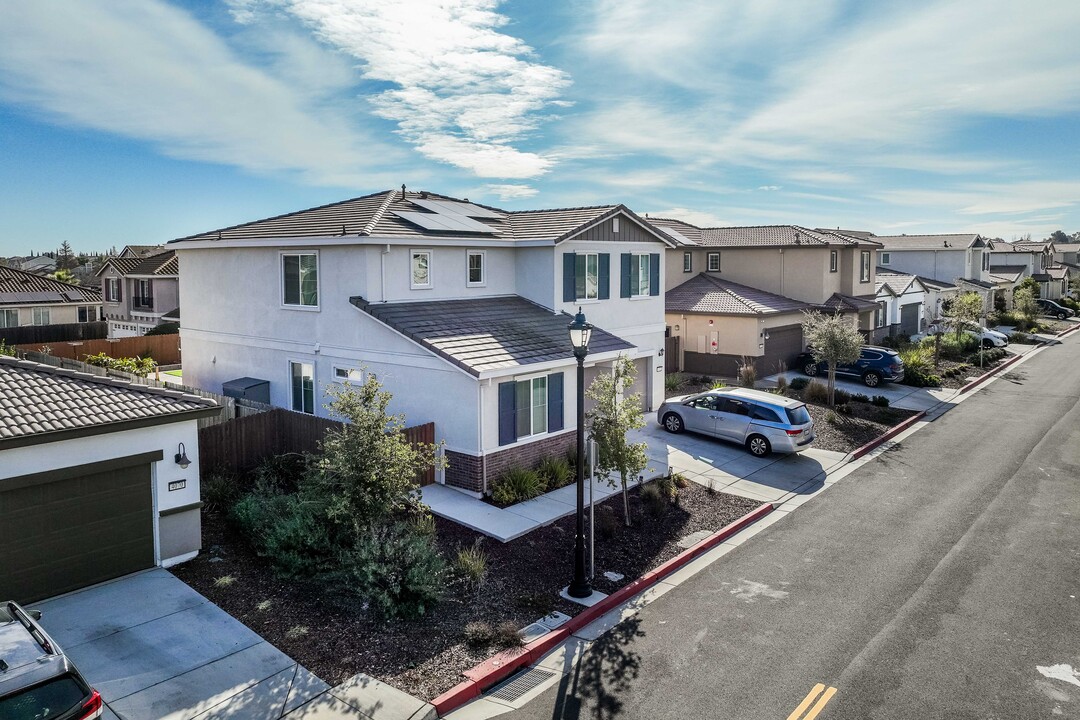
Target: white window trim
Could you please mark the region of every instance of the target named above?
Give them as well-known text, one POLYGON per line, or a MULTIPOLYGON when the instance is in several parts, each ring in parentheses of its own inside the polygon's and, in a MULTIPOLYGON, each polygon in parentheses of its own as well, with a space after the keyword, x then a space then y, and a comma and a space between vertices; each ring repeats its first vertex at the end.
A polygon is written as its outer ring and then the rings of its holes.
POLYGON ((317 312, 321 310, 322 287, 322 275, 320 254, 318 250, 291 251, 287 250, 280 251, 277 271, 279 279, 279 302, 282 309, 312 312, 317 312), (317 303, 313 305, 286 304, 285 297, 284 256, 302 256, 304 255, 314 255, 316 259, 316 276, 317 280, 316 291, 317 303))
POLYGON ((878 301, 879 309, 876 327, 877 329, 884 328, 888 323, 888 301, 878 301))
POLYGON ((599 295, 600 285, 600 262, 599 258, 602 253, 593 252, 591 253, 588 252, 584 253, 575 253, 575 297, 577 281, 576 274, 577 262, 576 258, 580 257, 584 258, 585 264, 585 295, 576 298, 574 303, 594 303, 600 301, 599 295), (588 258, 593 255, 596 259, 596 297, 589 297, 587 293, 589 288, 588 279, 588 258))
MULTIPOLYGON (((526 440, 549 434, 547 414, 548 416, 548 404, 547 400, 549 391, 548 382, 548 376, 552 373, 542 373, 518 380, 515 380, 516 385, 522 382, 528 382, 529 386, 530 408, 529 406, 530 428, 530 432, 532 428, 533 413, 536 408, 532 403, 535 381, 541 379, 545 379, 545 398, 544 403, 545 415, 545 429, 539 432, 531 432, 527 435, 517 435, 517 441, 526 440)), ((514 420, 516 433, 517 427, 517 414, 519 409, 515 407, 515 415, 514 420)), ((518 391, 515 384, 515 396, 518 391)))
POLYGON ((317 373, 317 368, 314 359, 309 359, 289 358, 286 362, 286 375, 288 391, 288 404, 287 409, 294 412, 302 412, 303 414, 318 415, 317 409, 319 397, 317 373), (292 369, 293 364, 310 365, 312 369, 312 388, 313 392, 312 405, 312 413, 294 410, 294 403, 292 377, 292 369))
POLYGON ((888 252, 882 252, 880 255, 881 265, 884 266, 891 264, 891 254, 888 252))
POLYGON ((612 233, 620 233, 620 226, 619 219, 618 215, 612 219, 612 233))
MULTIPOLYGON (((466 287, 486 287, 487 268, 486 255, 486 250, 467 250, 466 275, 466 287), (479 256, 481 259, 481 280, 478 282, 473 282, 469 280, 470 266, 470 261, 473 256, 479 256)), ((430 259, 429 261, 429 281, 430 279, 430 259)), ((411 264, 411 255, 410 257, 410 266, 411 264)))
POLYGON ((332 366, 332 380, 337 383, 345 385, 363 385, 365 373, 361 368, 354 366, 336 364, 332 366), (359 379, 348 377, 354 372, 361 374, 359 379), (341 377, 337 374, 340 369, 346 371, 346 377, 341 377))
POLYGON ((838 272, 839 266, 839 259, 837 250, 830 250, 829 263, 829 272, 832 273, 838 272))
POLYGON ((122 279, 115 277, 105 277, 105 296, 104 300, 112 304, 117 304, 121 302, 123 298, 119 297, 122 286, 122 279), (114 285, 117 292, 112 292, 114 285))
POLYGON ((409 250, 409 258, 408 269, 410 284, 410 289, 416 290, 421 289, 433 289, 433 252, 431 249, 415 248, 409 250), (415 276, 413 270, 413 265, 414 257, 419 254, 426 254, 428 258, 427 271, 428 269, 428 282, 425 284, 419 284, 415 282, 415 276))
POLYGON ((867 283, 871 281, 873 275, 872 269, 871 251, 860 251, 860 283, 867 283), (865 269, 865 275, 862 273, 865 269))
POLYGON ((721 272, 721 261, 720 252, 717 251, 707 252, 706 261, 706 268, 707 272, 721 272), (716 260, 716 268, 713 270, 712 261, 714 257, 716 260))
POLYGON ((637 264, 638 272, 638 287, 631 287, 630 299, 641 299, 651 297, 651 258, 649 253, 632 253, 633 262, 637 264), (641 276, 641 258, 645 258, 649 267, 649 274, 645 279, 647 285, 645 294, 640 292, 642 279, 641 276))
POLYGON ((0 308, 0 313, 4 313, 5 319, 8 313, 14 313, 15 324, 11 325, 11 324, 0 325, 0 327, 20 327, 20 313, 18 308, 0 308))
POLYGON ((34 326, 43 326, 51 324, 51 309, 46 307, 34 307, 32 310, 32 321, 34 326), (41 313, 45 313, 45 322, 37 322, 41 313))
POLYGON ((693 260, 693 255, 691 251, 684 251, 683 256, 683 272, 686 273, 692 272, 693 260))

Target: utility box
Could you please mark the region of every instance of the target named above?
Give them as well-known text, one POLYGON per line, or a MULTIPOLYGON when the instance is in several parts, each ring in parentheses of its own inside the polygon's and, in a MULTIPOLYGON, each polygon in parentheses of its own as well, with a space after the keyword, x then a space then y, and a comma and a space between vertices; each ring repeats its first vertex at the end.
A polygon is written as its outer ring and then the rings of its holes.
POLYGON ((222 386, 222 392, 225 396, 249 400, 266 404, 270 404, 270 381, 248 377, 244 377, 225 382, 222 386))

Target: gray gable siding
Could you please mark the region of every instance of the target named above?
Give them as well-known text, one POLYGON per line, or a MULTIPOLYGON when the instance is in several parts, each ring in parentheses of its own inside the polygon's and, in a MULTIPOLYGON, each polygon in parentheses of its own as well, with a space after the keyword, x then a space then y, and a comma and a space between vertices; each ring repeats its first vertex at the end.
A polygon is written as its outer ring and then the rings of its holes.
POLYGON ((619 216, 619 232, 613 232, 613 219, 609 219, 592 227, 581 233, 572 237, 573 240, 589 242, 627 242, 660 243, 656 236, 625 216, 619 216))

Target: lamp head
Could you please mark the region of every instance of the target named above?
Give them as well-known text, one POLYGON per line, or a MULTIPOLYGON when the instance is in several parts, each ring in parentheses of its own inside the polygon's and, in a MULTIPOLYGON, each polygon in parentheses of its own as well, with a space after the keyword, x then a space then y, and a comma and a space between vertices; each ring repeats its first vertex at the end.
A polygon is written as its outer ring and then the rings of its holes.
POLYGON ((175 462, 183 469, 187 469, 191 464, 189 459, 186 454, 186 450, 184 444, 180 443, 178 447, 178 451, 174 457, 175 462))
POLYGON ((574 349, 574 355, 580 358, 588 354, 588 348, 591 337, 593 326, 585 320, 585 317, 579 306, 579 309, 573 321, 568 327, 571 343, 574 349))

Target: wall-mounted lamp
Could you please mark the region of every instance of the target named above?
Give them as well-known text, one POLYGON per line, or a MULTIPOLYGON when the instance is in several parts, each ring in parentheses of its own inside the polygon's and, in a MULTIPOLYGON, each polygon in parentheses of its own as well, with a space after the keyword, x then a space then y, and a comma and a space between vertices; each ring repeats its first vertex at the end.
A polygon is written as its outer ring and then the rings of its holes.
POLYGON ((181 441, 178 448, 178 452, 175 456, 175 462, 183 469, 187 469, 191 464, 189 459, 186 454, 186 450, 184 445, 181 441))
POLYGON ((768 331, 765 331, 763 334, 763 339, 765 340, 769 340, 769 336, 770 338, 768 331))
POLYGON ((660 349, 658 352, 658 356, 663 357, 665 352, 665 350, 664 349, 660 349))

